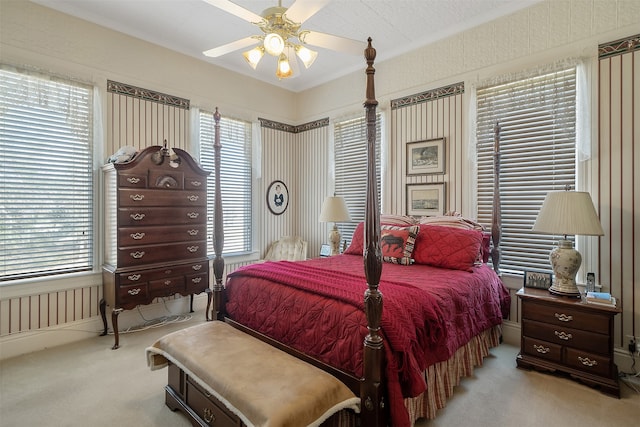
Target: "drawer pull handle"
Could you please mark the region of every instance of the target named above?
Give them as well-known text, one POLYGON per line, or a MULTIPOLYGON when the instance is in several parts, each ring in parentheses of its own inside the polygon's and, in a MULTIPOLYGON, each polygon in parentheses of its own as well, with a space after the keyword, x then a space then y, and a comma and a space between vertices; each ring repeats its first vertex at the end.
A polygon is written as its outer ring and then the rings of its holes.
POLYGON ((129 280, 134 281, 136 281, 140 279, 141 275, 139 274, 134 274, 127 276, 129 280))
POLYGON ((201 277, 197 277, 192 279, 192 283, 193 283, 197 284, 201 282, 202 278, 201 277))
POLYGON ((202 267, 202 265, 200 264, 196 265, 193 265, 192 268, 194 271, 199 271, 202 267))
POLYGON ((549 353, 550 349, 549 347, 545 347, 541 345, 536 345, 534 344, 533 346, 534 348, 538 353, 545 354, 549 353))
POLYGON ((563 313, 561 314, 555 313, 555 317, 559 320, 563 322, 569 322, 573 320, 573 317, 570 315, 566 315, 563 313))
POLYGON ((145 234, 146 233, 132 233, 131 232, 130 237, 135 240, 140 240, 144 238, 145 234))
POLYGON ((136 221, 140 221, 140 220, 144 219, 145 215, 146 214, 139 213, 135 213, 130 215, 131 218, 136 221))
POLYGON ((137 289, 130 289, 128 290, 128 294, 134 296, 140 293, 141 289, 139 288, 135 288, 137 289))
POLYGON ((599 365, 598 364, 596 360, 592 360, 588 358, 584 357, 585 358, 578 356, 578 359, 583 365, 591 367, 599 365))
POLYGON ((563 331, 554 331, 555 335, 559 338, 566 341, 572 339, 572 335, 571 333, 567 333, 563 331))
POLYGON ((187 247, 187 249, 190 253, 194 253, 198 251, 199 247, 200 246, 191 246, 187 247))
POLYGON ((196 202, 199 198, 199 196, 197 195, 188 195, 187 198, 190 202, 196 202))
POLYGON ((204 411, 204 421, 209 424, 214 423, 215 421, 215 417, 213 413, 213 411, 208 408, 205 408, 204 411))
POLYGON ((165 280, 164 283, 167 287, 168 286, 173 282, 170 280, 165 280))
POLYGON ((140 179, 135 177, 131 177, 127 178, 127 181, 132 184, 136 184, 140 182, 140 179))
POLYGON ((164 275, 165 274, 167 275, 172 273, 172 270, 170 269, 168 269, 164 271, 164 275))
POLYGON ((192 181, 190 182, 192 186, 196 187, 200 187, 202 184, 202 182, 200 181, 192 181))
POLYGON ((130 256, 135 259, 141 259, 145 254, 145 252, 143 251, 138 251, 130 253, 130 256))
POLYGON ((199 213, 197 212, 191 212, 187 213, 188 218, 193 219, 195 219, 199 217, 199 213))
POLYGON ((187 233, 191 236, 196 236, 198 234, 199 230, 195 229, 191 229, 193 230, 188 230, 187 233))
POLYGON ((144 195, 138 194, 134 194, 136 195, 130 195, 130 198, 135 201, 142 201, 144 199, 144 195))

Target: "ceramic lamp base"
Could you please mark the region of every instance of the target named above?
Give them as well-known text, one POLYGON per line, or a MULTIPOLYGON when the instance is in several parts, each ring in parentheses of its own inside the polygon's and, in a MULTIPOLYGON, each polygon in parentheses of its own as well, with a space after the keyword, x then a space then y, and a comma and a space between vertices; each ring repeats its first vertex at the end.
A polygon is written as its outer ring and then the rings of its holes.
POLYGON ((557 247, 550 252, 550 261, 554 272, 555 280, 553 284, 549 289, 549 292, 556 295, 580 298, 581 294, 576 284, 575 279, 577 273, 580 267, 582 260, 581 254, 573 248, 573 242, 566 240, 560 240, 557 247))
POLYGON ((331 248, 331 256, 338 255, 340 254, 340 249, 341 235, 337 227, 338 226, 334 224, 334 226, 329 235, 329 240, 331 248))

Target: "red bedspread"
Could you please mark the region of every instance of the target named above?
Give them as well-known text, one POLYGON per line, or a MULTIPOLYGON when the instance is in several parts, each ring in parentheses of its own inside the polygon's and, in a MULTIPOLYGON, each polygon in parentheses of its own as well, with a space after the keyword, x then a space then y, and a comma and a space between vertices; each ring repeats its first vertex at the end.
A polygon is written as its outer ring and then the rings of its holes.
MULTIPOLYGON (((230 274, 226 286, 226 311, 231 318, 342 370, 361 377, 363 340, 367 333, 363 296, 367 286, 364 276, 362 255, 341 255, 333 257, 299 262, 269 262, 243 267, 230 274)), ((406 266, 384 263, 379 289, 383 295, 382 333, 385 340, 387 382, 393 425, 408 425, 408 418, 402 402, 403 397, 415 396, 427 389, 422 372, 431 364, 448 359, 459 347, 484 330, 501 323, 502 317, 508 313, 509 295, 498 277, 486 266, 474 268, 474 273, 417 265, 406 266)))

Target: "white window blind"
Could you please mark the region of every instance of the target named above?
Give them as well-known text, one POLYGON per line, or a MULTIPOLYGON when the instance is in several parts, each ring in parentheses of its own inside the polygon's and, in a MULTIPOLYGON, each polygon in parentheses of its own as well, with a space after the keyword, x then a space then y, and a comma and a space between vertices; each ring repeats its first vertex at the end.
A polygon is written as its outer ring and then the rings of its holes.
POLYGON ((521 272, 527 270, 551 272, 549 254, 560 236, 538 234, 531 231, 547 191, 563 190, 567 184, 575 190, 576 162, 576 116, 575 111, 576 89, 576 68, 570 68, 512 82, 484 88, 477 91, 477 150, 478 172, 478 219, 486 226, 490 226, 494 186, 494 124, 500 123, 500 177, 499 184, 502 210, 501 271, 521 272))
MULTIPOLYGON (((252 195, 251 146, 251 123, 223 117, 220 122, 221 166, 220 175, 223 211, 224 242, 223 255, 245 253, 252 250, 252 195)), ((209 253, 213 255, 213 227, 214 205, 214 144, 215 138, 213 113, 200 111, 200 162, 202 167, 211 173, 208 179, 208 241, 209 253)))
POLYGON ((93 236, 92 127, 93 89, 89 86, 46 76, 14 70, 8 67, 0 67, 0 280, 4 281, 23 278, 92 270, 93 266, 93 236))
MULTIPOLYGON (((335 193, 339 196, 343 196, 350 212, 351 222, 338 224, 342 237, 349 242, 358 223, 364 221, 365 217, 367 174, 367 128, 366 117, 361 117, 342 121, 335 124, 334 136, 335 176, 335 193)), ((380 156, 381 126, 382 114, 376 113, 376 165, 378 196, 378 200, 380 204, 380 189, 381 185, 380 176, 381 154, 380 156)))

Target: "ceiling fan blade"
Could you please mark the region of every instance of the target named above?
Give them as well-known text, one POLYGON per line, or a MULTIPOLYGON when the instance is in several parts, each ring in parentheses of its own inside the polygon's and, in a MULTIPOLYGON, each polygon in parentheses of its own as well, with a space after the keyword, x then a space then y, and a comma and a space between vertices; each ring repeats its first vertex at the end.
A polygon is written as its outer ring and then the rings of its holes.
POLYGON ((331 0, 297 0, 286 10, 285 15, 292 21, 298 23, 303 23, 326 5, 331 0))
POLYGON ((228 0, 202 0, 226 12, 234 15, 248 22, 253 23, 257 23, 262 21, 264 19, 260 16, 228 0))
POLYGON ((367 45, 365 42, 346 38, 315 31, 309 31, 301 37, 303 43, 341 52, 359 55, 363 53, 367 45))
POLYGON ((253 36, 251 36, 211 49, 203 52, 204 55, 211 57, 218 57, 234 51, 239 50, 257 43, 259 41, 253 36))

